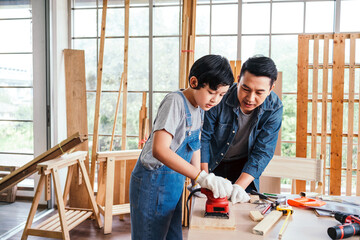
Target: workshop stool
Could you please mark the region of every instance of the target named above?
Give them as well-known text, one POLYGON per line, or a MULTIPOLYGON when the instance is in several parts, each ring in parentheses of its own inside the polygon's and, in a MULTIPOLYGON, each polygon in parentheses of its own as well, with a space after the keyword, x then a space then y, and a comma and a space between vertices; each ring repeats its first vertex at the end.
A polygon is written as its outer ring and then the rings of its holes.
POLYGON ((101 228, 102 224, 92 188, 90 182, 85 166, 84 161, 87 155, 87 151, 78 151, 53 160, 46 161, 37 165, 38 170, 41 175, 38 185, 23 234, 21 239, 24 240, 30 235, 52 238, 66 239, 70 239, 69 235, 69 231, 94 214, 98 226, 101 228), (52 173, 56 200, 57 201, 58 213, 49 218, 35 227, 31 227, 39 202, 46 179, 52 173), (88 193, 91 205, 91 209, 86 209, 66 207, 73 172, 77 164, 78 164, 88 193), (63 196, 61 192, 60 180, 58 170, 67 167, 68 171, 63 196))
POLYGON ((130 213, 130 204, 125 202, 125 198, 128 193, 128 187, 131 173, 141 152, 141 148, 137 150, 124 150, 120 151, 98 152, 96 157, 96 161, 100 166, 98 173, 98 189, 96 199, 100 212, 104 217, 104 234, 108 234, 112 232, 112 219, 114 215, 121 215, 130 213))

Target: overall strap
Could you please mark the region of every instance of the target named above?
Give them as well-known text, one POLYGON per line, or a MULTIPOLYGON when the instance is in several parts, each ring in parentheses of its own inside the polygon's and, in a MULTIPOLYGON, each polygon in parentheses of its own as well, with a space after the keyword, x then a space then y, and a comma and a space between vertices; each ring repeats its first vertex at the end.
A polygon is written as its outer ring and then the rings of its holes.
POLYGON ((186 127, 189 128, 192 126, 191 115, 191 113, 190 113, 186 99, 184 95, 181 91, 177 91, 177 92, 183 99, 185 108, 186 118, 186 127))

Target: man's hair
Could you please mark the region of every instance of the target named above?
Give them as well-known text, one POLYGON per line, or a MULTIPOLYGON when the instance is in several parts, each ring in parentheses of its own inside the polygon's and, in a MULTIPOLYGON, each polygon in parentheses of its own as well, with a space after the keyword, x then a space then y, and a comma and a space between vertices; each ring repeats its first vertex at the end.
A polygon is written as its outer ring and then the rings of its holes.
POLYGON ((217 90, 219 86, 225 86, 232 85, 234 81, 234 77, 228 60, 224 57, 219 55, 205 55, 196 61, 191 68, 189 76, 189 83, 192 76, 196 77, 198 81, 198 86, 194 89, 199 89, 203 87, 208 83, 209 88, 213 90, 217 90))
POLYGON ((274 62, 271 58, 263 56, 264 55, 255 55, 247 60, 242 66, 240 74, 240 78, 245 74, 245 70, 252 74, 256 76, 265 76, 270 78, 271 79, 270 83, 270 87, 272 87, 277 78, 278 73, 277 70, 276 66, 274 62))

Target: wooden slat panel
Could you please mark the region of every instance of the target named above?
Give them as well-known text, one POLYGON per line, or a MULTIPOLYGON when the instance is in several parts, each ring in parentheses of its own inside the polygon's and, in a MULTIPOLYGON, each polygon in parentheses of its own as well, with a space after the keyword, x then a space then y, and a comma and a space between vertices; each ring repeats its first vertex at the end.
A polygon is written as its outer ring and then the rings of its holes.
MULTIPOLYGON (((326 148, 327 126, 327 118, 328 110, 327 112, 328 92, 328 84, 329 78, 328 80, 329 59, 329 40, 332 36, 328 34, 324 36, 323 67, 323 81, 322 88, 323 86, 322 93, 322 113, 321 134, 321 154, 324 160, 324 174, 325 172, 327 155, 326 152, 326 148)), ((323 192, 325 192, 325 173, 323 176, 323 192)))
MULTIPOLYGON (((299 35, 298 40, 298 56, 297 89, 298 93, 297 98, 297 117, 296 140, 296 156, 306 158, 307 144, 307 124, 308 108, 307 104, 308 94, 308 71, 309 55, 308 57, 309 49, 309 41, 310 37, 307 35, 299 35)), ((303 191, 305 191, 306 185, 306 181, 296 181, 296 193, 303 191)))
POLYGON ((54 231, 50 232, 45 230, 33 229, 29 229, 27 230, 29 235, 36 236, 44 237, 49 238, 56 238, 61 239, 62 237, 62 232, 59 231, 55 232, 54 231))
MULTIPOLYGON (((61 231, 61 229, 59 217, 59 213, 56 214, 57 218, 52 222, 47 224, 40 228, 40 229, 50 231, 61 231)), ((74 217, 72 216, 76 216, 79 211, 65 211, 65 218, 68 219, 74 217)))
MULTIPOLYGON (((319 54, 319 35, 315 35, 314 39, 313 60, 313 75, 312 96, 312 110, 311 117, 312 121, 311 130, 312 135, 311 136, 311 158, 316 158, 317 148, 317 116, 318 102, 317 104, 318 98, 318 76, 319 54)), ((311 184, 311 191, 315 191, 315 184, 313 181, 311 184)))
POLYGON ((346 175, 346 195, 350 196, 352 193, 352 170, 353 156, 352 158, 353 150, 353 144, 354 122, 354 107, 355 85, 355 67, 354 69, 355 61, 355 36, 351 34, 350 39, 350 59, 349 82, 349 92, 348 115, 348 126, 347 149, 347 163, 346 168, 347 166, 346 175))
POLYGON ((335 34, 334 37, 333 77, 332 100, 332 117, 331 130, 332 134, 331 139, 331 151, 330 174, 330 195, 341 195, 341 172, 342 150, 342 141, 343 119, 343 104, 342 100, 344 96, 344 62, 345 54, 344 56, 345 44, 345 34, 335 34))

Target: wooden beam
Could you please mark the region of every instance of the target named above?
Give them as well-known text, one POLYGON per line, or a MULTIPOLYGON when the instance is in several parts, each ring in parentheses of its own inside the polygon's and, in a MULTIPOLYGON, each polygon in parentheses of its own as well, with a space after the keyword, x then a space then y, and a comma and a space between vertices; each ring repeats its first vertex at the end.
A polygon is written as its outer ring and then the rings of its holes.
POLYGON ((120 101, 121 92, 124 78, 124 73, 122 73, 120 83, 118 94, 116 106, 115 111, 113 127, 112 132, 110 144, 110 149, 108 150, 112 151, 113 147, 114 136, 115 134, 116 124, 117 120, 118 112, 120 101))
POLYGON ((349 92, 348 115, 348 126, 347 149, 347 154, 346 177, 346 195, 351 196, 352 194, 352 175, 353 153, 353 144, 354 122, 354 107, 355 85, 355 35, 351 34, 350 37, 350 58, 349 81, 349 92))
MULTIPOLYGON (((310 37, 307 35, 299 35, 298 40, 298 54, 297 91, 297 114, 296 137, 296 156, 306 158, 307 148, 307 125, 308 107, 307 103, 308 93, 308 68, 309 58, 308 54, 309 50, 309 41, 310 37)), ((296 193, 303 191, 305 191, 306 185, 306 181, 296 181, 296 193)))
POLYGON ((124 68, 123 75, 124 73, 123 98, 123 103, 122 120, 121 149, 124 150, 126 149, 126 141, 127 143, 126 136, 126 132, 127 112, 127 99, 128 71, 128 51, 129 31, 129 4, 130 6, 129 0, 125 0, 125 16, 124 47, 124 68))
POLYGON ((332 105, 332 110, 331 133, 332 131, 331 140, 331 150, 330 173, 330 195, 341 195, 341 179, 342 145, 343 117, 343 104, 342 100, 344 96, 344 77, 345 45, 345 34, 334 34, 333 68, 333 72, 332 105))
POLYGON ((48 160, 56 158, 59 156, 72 149, 81 143, 87 140, 87 135, 80 135, 79 133, 75 133, 75 134, 71 136, 65 140, 56 145, 52 148, 37 157, 33 160, 24 165, 2 179, 0 181, 0 192, 16 184, 29 176, 33 174, 37 171, 37 164, 48 160))
POLYGON ((105 36, 106 21, 107 7, 107 0, 103 0, 102 19, 101 27, 100 46, 98 63, 97 72, 97 83, 96 92, 95 111, 94 120, 93 141, 92 145, 91 166, 90 178, 92 189, 94 186, 96 166, 96 153, 98 150, 98 139, 99 119, 100 109, 101 95, 102 83, 103 61, 104 52, 105 36))

